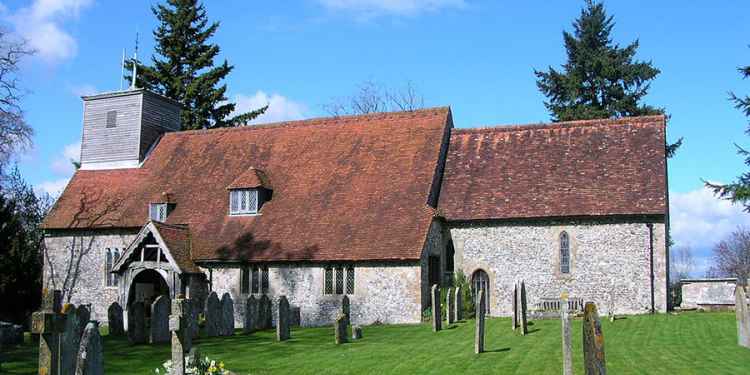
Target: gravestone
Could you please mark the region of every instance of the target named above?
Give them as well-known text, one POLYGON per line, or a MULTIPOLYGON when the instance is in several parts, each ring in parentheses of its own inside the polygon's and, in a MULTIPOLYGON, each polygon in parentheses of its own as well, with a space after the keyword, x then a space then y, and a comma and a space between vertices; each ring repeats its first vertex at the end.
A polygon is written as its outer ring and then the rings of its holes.
POLYGON ((463 320, 463 291, 460 286, 456 288, 455 293, 455 301, 454 305, 455 313, 454 311, 455 321, 459 321, 463 320))
POLYGON ((348 342, 347 335, 347 321, 346 317, 343 313, 339 313, 335 321, 334 329, 335 339, 335 344, 342 344, 348 342))
POLYGON ((352 327, 352 339, 354 340, 358 340, 363 338, 363 334, 362 327, 358 325, 356 325, 352 327))
POLYGON ((78 333, 82 331, 79 327, 79 322, 77 316, 77 311, 74 305, 70 304, 65 304, 62 309, 62 313, 65 317, 65 323, 64 332, 62 333, 60 349, 60 374, 73 374, 75 371, 78 351, 81 337, 78 333))
POLYGON ((258 317, 258 301, 251 295, 246 299, 244 320, 243 331, 245 334, 249 334, 255 331, 257 327, 258 317))
POLYGON ((483 289, 479 289, 477 296, 475 313, 476 317, 475 322, 475 354, 479 354, 484 352, 485 326, 486 300, 483 289))
POLYGON ((277 341, 284 341, 290 339, 290 328, 289 323, 290 311, 289 303, 286 297, 282 295, 279 299, 277 313, 276 327, 277 337, 277 341))
POLYGON ((291 306, 290 309, 290 326, 293 327, 297 327, 301 326, 301 308, 297 306, 291 306))
POLYGON ((103 356, 103 350, 101 338, 99 332, 99 323, 96 321, 90 321, 86 326, 82 337, 81 338, 80 346, 78 351, 75 375, 104 375, 103 356))
POLYGON ((123 336, 125 331, 124 332, 123 317, 123 310, 119 303, 113 302, 108 309, 108 326, 110 336, 123 336))
POLYGON ((198 300, 194 299, 188 299, 189 303, 188 306, 190 309, 190 318, 188 328, 190 332, 193 339, 198 338, 200 331, 199 319, 203 311, 202 304, 198 300))
POLYGON ((221 300, 221 331, 220 335, 225 336, 233 336, 235 327, 234 312, 234 306, 233 301, 229 293, 224 293, 221 300))
POLYGON ((270 329, 272 326, 272 308, 270 299, 264 294, 260 297, 259 306, 259 314, 258 329, 270 329))
POLYGON ((572 352, 572 342, 571 323, 568 308, 568 299, 566 294, 564 294, 561 299, 560 304, 561 317, 562 335, 562 346, 563 368, 563 375, 573 375, 572 352))
POLYGON ((172 375, 184 375, 186 367, 185 360, 185 356, 190 352, 192 344, 192 339, 190 329, 191 309, 190 302, 178 296, 172 303, 171 310, 171 314, 169 320, 169 329, 171 333, 172 369, 172 375))
POLYGON ((519 298, 518 287, 518 282, 515 282, 513 287, 512 306, 512 329, 515 331, 519 326, 519 309, 518 302, 519 298))
POLYGON ((606 366, 604 346, 604 338, 596 306, 593 302, 586 302, 584 309, 584 314, 582 326, 583 330, 583 353, 585 374, 590 375, 601 375, 606 374, 606 366))
POLYGON ((215 292, 211 292, 206 300, 206 303, 204 311, 205 321, 204 329, 206 337, 213 337, 221 335, 222 322, 221 303, 218 298, 217 294, 215 292))
POLYGON ((528 335, 527 316, 527 298, 525 285, 524 281, 521 280, 519 293, 520 297, 519 302, 520 313, 519 315, 520 321, 521 335, 528 335))
POLYGON ((432 324, 434 332, 440 331, 442 327, 442 321, 440 303, 440 290, 437 284, 432 286, 431 293, 432 324))
POLYGON ((32 316, 31 333, 40 334, 38 360, 39 358, 39 365, 38 369, 40 374, 59 374, 60 356, 59 348, 61 334, 64 330, 64 318, 61 314, 61 306, 62 296, 61 291, 57 290, 51 291, 44 288, 42 298, 42 303, 41 310, 33 313, 32 316))
POLYGON ((190 350, 187 356, 186 362, 186 366, 189 367, 197 367, 197 364, 201 357, 201 354, 198 346, 193 346, 190 350))
POLYGON ((128 317, 128 328, 127 333, 128 339, 131 344, 137 344, 146 343, 148 339, 146 331, 145 317, 145 307, 143 302, 136 302, 131 304, 127 311, 128 317))
POLYGON ((454 296, 453 293, 453 288, 448 288, 446 296, 446 319, 447 325, 450 325, 454 323, 455 317, 455 310, 453 307, 454 296))
POLYGON ((738 344, 743 347, 750 348, 750 309, 748 308, 747 297, 743 285, 738 285, 735 289, 735 309, 737 324, 738 344))
POLYGON ((91 319, 91 304, 82 304, 78 306, 76 314, 79 322, 78 325, 79 331, 77 335, 82 336, 87 325, 91 319))
POLYGON ((346 324, 347 326, 351 324, 350 303, 350 301, 347 295, 342 296, 341 307, 341 313, 344 314, 346 320, 346 324))
POLYGON ((149 340, 151 344, 169 342, 171 337, 169 329, 169 315, 171 307, 171 301, 169 297, 165 295, 159 295, 151 306, 151 314, 149 334, 149 340))

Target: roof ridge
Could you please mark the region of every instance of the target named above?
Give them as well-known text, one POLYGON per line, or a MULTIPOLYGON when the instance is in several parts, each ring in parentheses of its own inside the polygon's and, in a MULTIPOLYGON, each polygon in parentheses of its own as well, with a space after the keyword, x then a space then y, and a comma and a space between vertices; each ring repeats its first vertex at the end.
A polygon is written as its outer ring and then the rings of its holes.
POLYGON ((577 127, 590 127, 610 125, 642 124, 655 122, 659 121, 666 122, 666 115, 650 115, 648 116, 642 116, 624 117, 612 119, 600 119, 580 120, 546 123, 541 122, 539 123, 519 124, 497 125, 481 126, 469 128, 454 128, 454 134, 465 134, 495 132, 506 132, 528 130, 559 129, 577 127))
POLYGON ((269 123, 223 128, 201 129, 172 132, 166 133, 165 136, 186 135, 218 134, 226 132, 231 132, 257 130, 283 128, 291 128, 328 125, 329 126, 339 126, 366 121, 372 121, 393 119, 416 118, 425 117, 432 115, 448 114, 450 111, 450 106, 441 106, 405 111, 382 112, 354 115, 335 116, 323 117, 318 117, 307 119, 275 122, 269 123))

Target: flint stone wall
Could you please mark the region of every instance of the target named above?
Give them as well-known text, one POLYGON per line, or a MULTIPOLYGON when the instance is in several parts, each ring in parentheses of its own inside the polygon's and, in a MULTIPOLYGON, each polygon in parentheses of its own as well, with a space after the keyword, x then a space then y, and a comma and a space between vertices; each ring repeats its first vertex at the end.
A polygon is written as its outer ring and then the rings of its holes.
MULTIPOLYGON (((526 283, 529 309, 541 298, 558 298, 562 291, 568 291, 571 298, 582 298, 586 301, 594 301, 601 309, 601 314, 606 314, 610 293, 615 293, 615 313, 620 314, 648 313, 651 305, 650 283, 649 232, 646 222, 625 222, 604 219, 600 221, 569 221, 499 222, 451 225, 450 231, 455 247, 455 266, 469 277, 479 268, 488 273, 490 284, 488 299, 491 316, 511 316, 513 287, 516 280, 523 279, 526 283), (570 235, 570 274, 561 274, 559 264, 559 235, 564 229, 570 235)), ((654 222, 653 226, 654 234, 654 293, 656 311, 665 312, 667 307, 667 261, 664 223, 654 222)))

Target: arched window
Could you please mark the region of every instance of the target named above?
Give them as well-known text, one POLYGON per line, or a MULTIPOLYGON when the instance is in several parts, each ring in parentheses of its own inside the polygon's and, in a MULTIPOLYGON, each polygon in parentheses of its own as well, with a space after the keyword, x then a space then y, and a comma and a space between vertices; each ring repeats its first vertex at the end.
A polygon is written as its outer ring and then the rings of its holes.
POLYGON ((566 274, 570 273, 570 244, 568 232, 564 231, 560 235, 560 272, 566 274))

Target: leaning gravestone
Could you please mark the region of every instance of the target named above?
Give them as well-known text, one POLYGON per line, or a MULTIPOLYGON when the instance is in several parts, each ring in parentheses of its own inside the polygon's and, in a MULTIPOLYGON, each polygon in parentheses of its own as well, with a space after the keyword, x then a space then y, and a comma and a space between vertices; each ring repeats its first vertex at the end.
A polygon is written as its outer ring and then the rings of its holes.
POLYGON ((455 321, 459 321, 463 320, 463 291, 460 286, 456 288, 455 293, 455 302, 454 306, 455 312, 454 311, 455 321))
POLYGON ((606 366, 604 346, 604 338, 599 317, 597 311, 596 305, 592 302, 586 302, 584 309, 584 314, 582 327, 583 329, 583 344, 584 364, 585 374, 590 375, 602 375, 606 374, 606 366))
POLYGON ((347 295, 342 296, 341 308, 341 312, 345 317, 347 326, 351 324, 350 305, 350 301, 347 295))
POLYGON ((77 311, 74 305, 70 304, 63 305, 62 314, 66 316, 64 332, 62 333, 60 349, 60 374, 74 374, 76 367, 76 363, 78 351, 80 344, 81 335, 77 333, 83 330, 78 328, 79 322, 77 316, 77 311))
POLYGON ((169 316, 171 305, 171 301, 169 297, 165 295, 158 296, 151 306, 151 315, 149 340, 151 344, 169 342, 171 337, 169 329, 169 316))
POLYGON ((285 296, 280 296, 278 304, 276 325, 277 337, 277 341, 284 341, 290 339, 290 330, 289 321, 290 313, 289 302, 285 296))
POLYGON ((124 335, 123 314, 123 310, 119 303, 113 302, 108 309, 108 326, 110 336, 120 336, 124 335))
POLYGON ((528 335, 527 316, 527 297, 525 285, 524 281, 521 281, 520 286, 520 292, 519 290, 520 299, 518 304, 520 309, 520 326, 522 335, 528 335))
POLYGON ((352 327, 352 339, 354 340, 358 340, 363 338, 363 334, 362 327, 358 325, 356 325, 352 327))
POLYGON ((572 344, 571 323, 568 308, 568 298, 566 292, 562 296, 560 303, 562 332, 562 346, 563 368, 563 375, 573 375, 572 354, 572 344))
POLYGON ((337 317, 335 321, 334 331, 335 337, 335 344, 341 344, 348 342, 347 335, 347 321, 346 316, 341 312, 337 317))
POLYGON ((484 352, 485 331, 485 327, 486 299, 484 295, 484 290, 480 288, 477 294, 476 308, 475 333, 475 354, 479 354, 484 352))
POLYGON ((128 319, 128 328, 127 332, 128 340, 131 344, 137 344, 146 343, 148 339, 146 331, 145 317, 145 307, 143 302, 136 302, 131 304, 127 311, 128 319))
POLYGON ((243 333, 249 334, 255 331, 258 319, 258 302, 251 294, 246 300, 244 318, 243 333))
POLYGON ((235 327, 234 312, 234 304, 230 294, 228 293, 224 293, 221 300, 221 320, 222 322, 221 327, 222 329, 220 334, 223 336, 233 336, 235 327))
POLYGON ((515 331, 519 326, 519 309, 518 302, 519 296, 518 289, 518 282, 515 282, 513 287, 512 306, 512 329, 515 331))
POLYGON ((222 322, 221 304, 216 293, 212 291, 206 301, 206 306, 204 310, 205 320, 204 330, 207 337, 213 337, 221 335, 222 322))
POLYGON ((440 302, 440 290, 437 284, 432 286, 431 293, 431 299, 432 319, 433 331, 436 332, 441 330, 442 326, 441 327, 442 320, 440 302))
POLYGON ((31 328, 32 333, 40 335, 38 359, 39 359, 39 374, 59 374, 60 356, 59 348, 60 344, 60 335, 64 330, 64 318, 61 314, 61 306, 62 296, 61 291, 57 290, 52 291, 45 289, 42 296, 42 303, 41 310, 33 313, 31 328))
POLYGON ((191 309, 190 302, 178 296, 172 303, 169 324, 169 329, 171 333, 172 369, 172 375, 185 375, 186 366, 185 365, 185 356, 190 352, 192 344, 192 339, 190 329, 191 309))
POLYGON ((454 323, 455 319, 455 310, 453 307, 454 296, 453 293, 453 288, 448 288, 446 296, 446 321, 447 325, 450 325, 454 323))
POLYGON ((750 309, 748 308, 747 297, 743 285, 738 285, 735 289, 735 309, 737 324, 738 344, 743 347, 750 348, 750 309))
POLYGON ((104 362, 103 353, 103 349, 101 339, 99 332, 99 325, 97 321, 90 321, 86 326, 80 344, 77 357, 77 361, 75 375, 103 375, 104 371, 103 362, 104 362))

